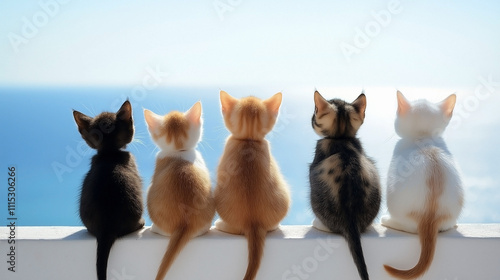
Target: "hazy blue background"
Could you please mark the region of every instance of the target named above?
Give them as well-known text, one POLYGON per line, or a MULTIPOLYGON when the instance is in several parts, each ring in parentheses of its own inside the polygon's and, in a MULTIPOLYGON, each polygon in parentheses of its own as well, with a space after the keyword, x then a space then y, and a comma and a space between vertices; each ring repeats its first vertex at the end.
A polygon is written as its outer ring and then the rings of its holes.
MULTIPOLYGON (((0 129, 1 133, 0 158, 5 183, 8 166, 15 165, 18 170, 17 216, 21 225, 80 225, 78 214, 78 195, 81 182, 94 152, 84 145, 73 121, 71 108, 92 116, 104 111, 116 111, 127 97, 132 101, 136 126, 136 140, 127 148, 136 156, 146 190, 152 175, 156 150, 150 139, 143 120, 142 107, 163 115, 171 110, 186 110, 199 99, 204 103, 205 137, 199 148, 213 175, 227 135, 219 111, 218 90, 223 89, 237 97, 251 95, 266 98, 281 90, 285 95, 279 121, 269 138, 276 158, 293 192, 293 206, 283 224, 309 224, 312 218, 308 200, 308 165, 312 158, 317 137, 309 126, 313 107, 312 94, 316 86, 325 97, 338 97, 353 101, 363 88, 368 98, 367 118, 359 133, 368 154, 376 159, 384 185, 392 150, 398 138, 394 133, 393 124, 396 107, 395 90, 400 88, 410 99, 425 98, 438 102, 455 91, 459 97, 453 121, 444 136, 461 167, 466 187, 466 206, 459 222, 479 223, 500 222, 500 196, 498 164, 500 153, 496 143, 499 136, 500 46, 500 3, 496 1, 473 3, 469 1, 357 1, 350 3, 338 1, 199 1, 195 4, 176 1, 122 1, 118 3, 73 0, 66 3, 47 1, 0 2, 0 129), (357 52, 350 55, 345 54, 346 45, 357 52), (397 7, 397 13, 387 12, 389 7, 397 7), (385 17, 377 24, 376 17, 385 17)), ((0 220, 7 221, 6 183, 0 189, 0 220)))

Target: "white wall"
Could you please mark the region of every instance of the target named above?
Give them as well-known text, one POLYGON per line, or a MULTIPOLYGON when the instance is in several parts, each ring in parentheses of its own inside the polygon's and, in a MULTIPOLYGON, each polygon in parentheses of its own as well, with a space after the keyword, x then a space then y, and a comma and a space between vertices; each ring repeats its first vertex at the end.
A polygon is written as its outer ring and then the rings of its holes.
MULTIPOLYGON (((95 240, 83 227, 16 227, 16 272, 8 271, 9 245, 7 240, 10 230, 3 226, 0 230, 0 261, 0 280, 56 280, 60 279, 83 280, 95 279, 95 240)), ((308 226, 284 226, 280 229, 268 235, 262 264, 257 279, 268 280, 337 279, 346 280, 359 278, 345 241, 337 235, 320 232, 308 226), (294 266, 302 271, 294 274, 293 270, 294 266)), ((457 229, 446 232, 439 235, 434 261, 430 269, 422 279, 463 280, 500 279, 500 224, 483 225, 477 224, 459 225, 457 229)), ((244 238, 212 230, 207 234, 192 240, 182 252, 165 279, 200 280, 229 280, 242 279, 247 265, 247 244, 244 238)), ((108 280, 140 280, 154 279, 160 261, 168 242, 167 238, 152 233, 148 227, 116 242, 111 252, 108 270, 108 280)), ((417 236, 388 229, 379 225, 374 225, 362 238, 363 248, 371 279, 391 279, 383 269, 382 264, 389 264, 399 268, 409 268, 416 264, 421 249, 417 236)))

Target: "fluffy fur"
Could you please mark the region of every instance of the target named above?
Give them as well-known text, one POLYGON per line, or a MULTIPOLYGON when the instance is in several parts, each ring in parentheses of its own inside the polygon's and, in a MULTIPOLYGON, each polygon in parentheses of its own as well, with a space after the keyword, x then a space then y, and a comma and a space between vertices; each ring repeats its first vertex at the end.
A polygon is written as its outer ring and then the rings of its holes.
POLYGON ((438 232, 447 230, 454 227, 463 205, 463 194, 462 183, 456 165, 441 136, 451 118, 456 100, 454 93, 440 103, 434 104, 424 100, 420 100, 410 103, 398 90, 397 94, 398 104, 397 117, 395 123, 396 132, 402 138, 395 147, 391 164, 389 170, 387 186, 387 203, 390 216, 382 217, 382 224, 391 228, 412 233, 417 233, 420 239, 421 247, 420 258, 416 266, 408 270, 399 270, 389 266, 384 266, 389 274, 399 279, 414 279, 425 273, 431 265, 435 250, 438 232))
POLYGON ((97 260, 96 264, 98 280, 105 280, 109 253, 114 242, 117 238, 137 230, 144 226, 142 197, 142 184, 134 158, 129 152, 121 150, 133 139, 134 130, 131 104, 126 100, 117 113, 104 112, 93 118, 87 116, 77 111, 73 111, 74 118, 82 137, 90 147, 97 150, 97 154, 92 159, 91 167, 83 182, 80 199, 80 218, 90 233, 97 237, 97 260))
POLYGON ((159 116, 148 110, 144 110, 145 119, 151 136, 154 141, 161 150, 157 155, 155 171, 147 194, 147 204, 149 215, 153 223, 152 230, 157 233, 170 236, 170 240, 155 280, 163 279, 177 256, 191 238, 204 234, 210 229, 215 212, 215 207, 211 189, 211 184, 208 170, 200 153, 195 149, 202 136, 202 104, 198 102, 185 113, 175 111, 163 116, 159 116))
POLYGON ((313 226, 321 230, 338 233, 344 236, 348 244, 360 276, 364 280, 369 279, 361 245, 360 236, 373 221, 379 210, 381 198, 379 175, 373 161, 365 155, 360 142, 355 136, 365 118, 366 98, 362 93, 352 104, 339 99, 325 100, 317 90, 314 94, 315 110, 312 119, 313 130, 323 139, 318 140, 314 159, 310 166, 311 207, 316 216, 313 226))
POLYGON ((216 222, 216 229, 229 233, 245 235, 248 240, 248 265, 244 280, 255 279, 262 257, 266 233, 278 228, 280 222, 286 215, 290 206, 290 196, 288 188, 281 174, 278 166, 271 154, 269 142, 263 138, 273 127, 277 118, 282 99, 282 94, 278 93, 266 100, 261 100, 255 97, 249 97, 238 100, 221 90, 220 95, 222 112, 226 127, 231 133, 225 144, 225 148, 218 167, 215 195, 216 208, 221 219, 216 222))

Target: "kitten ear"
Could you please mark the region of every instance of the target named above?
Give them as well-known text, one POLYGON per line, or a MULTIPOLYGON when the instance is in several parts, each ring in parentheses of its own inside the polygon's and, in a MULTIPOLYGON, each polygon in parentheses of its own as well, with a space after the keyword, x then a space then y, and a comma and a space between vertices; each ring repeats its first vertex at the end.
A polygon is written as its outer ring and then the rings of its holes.
POLYGON ((364 93, 361 93, 357 98, 356 100, 351 103, 355 108, 357 112, 361 115, 361 116, 364 121, 365 116, 365 112, 367 103, 366 101, 366 97, 364 93))
POLYGON ((451 95, 441 102, 439 104, 443 113, 444 113, 447 118, 451 118, 456 102, 456 96, 457 95, 453 94, 451 95))
POLYGON ((78 127, 79 132, 81 133, 84 131, 88 131, 92 118, 84 114, 79 112, 80 111, 73 110, 73 115, 76 123, 78 127))
POLYGON ((278 115, 280 106, 282 102, 282 93, 280 92, 278 92, 270 98, 263 101, 264 104, 269 112, 270 112, 275 116, 277 116, 278 115))
POLYGON ((409 102, 399 90, 397 92, 397 96, 398 106, 397 113, 399 116, 403 116, 408 113, 411 108, 411 106, 409 102))
POLYGON ((148 128, 151 134, 156 135, 158 134, 158 131, 162 122, 162 117, 156 114, 149 110, 145 109, 144 110, 144 114, 145 118, 148 128))
POLYGON ((127 99, 122 105, 120 109, 118 110, 116 114, 118 119, 125 120, 132 120, 132 108, 130 103, 127 99))
POLYGON ((185 117, 187 117, 190 122, 195 124, 198 125, 201 123, 202 107, 201 101, 198 101, 187 111, 184 113, 185 117))
POLYGON ((315 114, 321 113, 329 107, 330 107, 330 103, 317 91, 316 90, 314 94, 315 110, 315 114))
POLYGON ((220 93, 221 109, 223 113, 226 113, 232 110, 235 105, 238 101, 239 100, 231 96, 226 92, 221 90, 220 93))

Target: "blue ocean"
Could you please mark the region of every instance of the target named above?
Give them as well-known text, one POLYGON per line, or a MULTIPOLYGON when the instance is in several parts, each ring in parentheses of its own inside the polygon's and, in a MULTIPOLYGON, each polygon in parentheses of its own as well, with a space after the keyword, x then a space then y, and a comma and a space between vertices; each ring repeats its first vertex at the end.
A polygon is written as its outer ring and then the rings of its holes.
MULTIPOLYGON (((157 149, 151 140, 144 121, 142 109, 149 109, 158 114, 165 114, 173 110, 184 111, 190 108, 196 101, 201 100, 203 105, 204 129, 203 139, 198 148, 206 161, 215 185, 215 172, 228 132, 224 126, 220 111, 218 87, 170 87, 151 89, 132 87, 83 87, 11 88, 5 87, 0 89, 0 125, 1 131, 0 162, 0 180, 5 183, 0 185, 0 220, 5 221, 10 216, 15 216, 20 226, 82 226, 78 213, 80 187, 95 151, 87 146, 78 132, 72 113, 73 109, 93 117, 103 111, 117 111, 123 102, 129 98, 132 105, 136 131, 134 140, 126 149, 135 155, 143 183, 144 197, 152 177, 157 149), (13 215, 7 201, 9 169, 15 167, 15 202, 13 215)), ((494 105, 497 97, 493 96, 487 101, 480 100, 474 110, 464 102, 473 98, 473 91, 457 91, 458 100, 455 119, 444 136, 450 149, 461 167, 466 189, 466 205, 459 223, 500 223, 500 215, 498 208, 500 197, 498 163, 500 152, 497 146, 499 118, 494 105)), ((315 144, 319 137, 313 132, 310 122, 313 109, 313 89, 286 89, 236 87, 223 89, 237 97, 251 95, 266 98, 283 89, 284 99, 277 124, 267 138, 271 142, 272 152, 279 164, 292 192, 292 207, 282 225, 309 224, 314 219, 309 203, 308 166, 313 159, 315 144)), ((374 88, 364 88, 368 101, 366 121, 358 132, 368 155, 376 159, 385 191, 385 179, 393 148, 398 139, 393 127, 396 105, 394 89, 374 88)), ((339 97, 351 101, 360 93, 360 89, 326 89, 321 93, 327 98, 339 97)), ((442 89, 437 95, 421 90, 422 96, 437 102, 453 92, 442 89)), ((419 90, 408 90, 410 98, 419 96, 419 90)), ((384 201, 378 217, 387 212, 384 201)), ((146 225, 152 224, 145 211, 146 225)))

